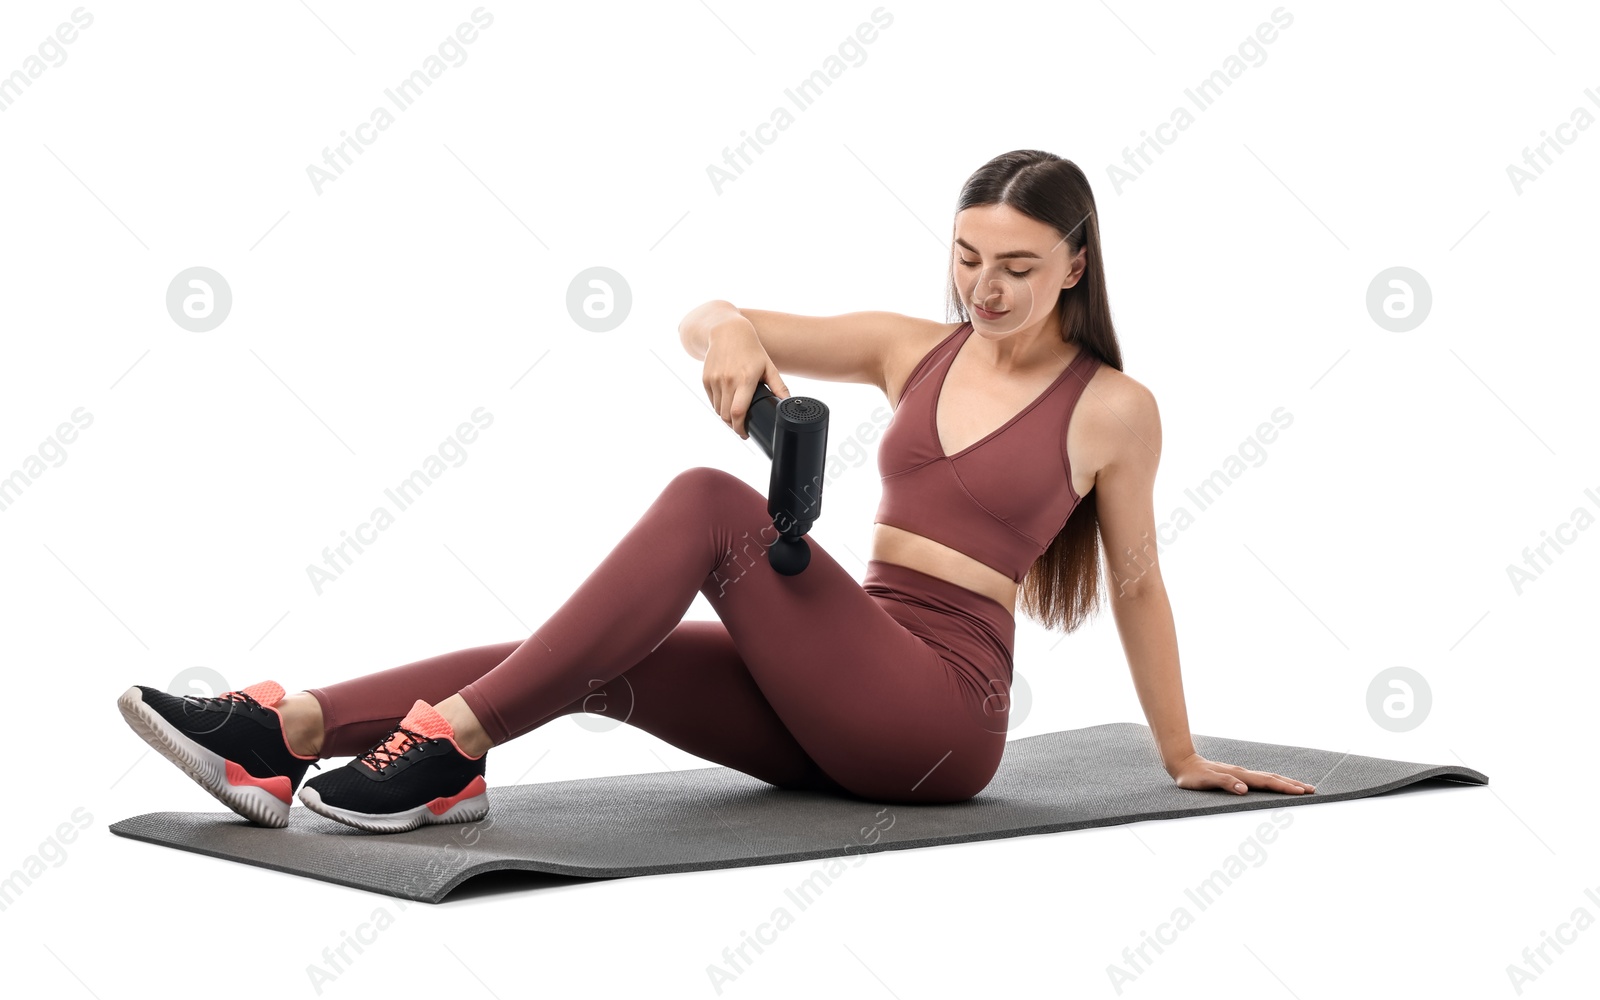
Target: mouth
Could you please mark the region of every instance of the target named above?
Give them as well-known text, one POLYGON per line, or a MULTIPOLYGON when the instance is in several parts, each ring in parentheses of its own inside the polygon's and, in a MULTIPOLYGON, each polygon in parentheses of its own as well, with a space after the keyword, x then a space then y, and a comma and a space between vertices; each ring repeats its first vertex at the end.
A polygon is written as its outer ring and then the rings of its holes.
POLYGON ((990 311, 974 304, 973 312, 981 318, 988 320, 992 320, 1004 315, 1009 311, 990 311))

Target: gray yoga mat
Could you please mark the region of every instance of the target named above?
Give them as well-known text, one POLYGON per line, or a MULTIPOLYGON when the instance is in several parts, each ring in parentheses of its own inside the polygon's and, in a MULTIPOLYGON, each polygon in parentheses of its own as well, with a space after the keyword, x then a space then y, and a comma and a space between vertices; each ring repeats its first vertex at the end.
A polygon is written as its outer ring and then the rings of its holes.
POLYGON ((1011 740, 992 783, 970 801, 945 805, 886 804, 822 793, 782 790, 730 768, 717 767, 490 787, 490 814, 478 823, 428 826, 403 834, 367 834, 294 806, 287 829, 259 828, 230 811, 146 813, 111 824, 117 835, 412 900, 438 903, 469 878, 505 869, 583 878, 608 878, 789 862, 1048 833, 1183 816, 1307 805, 1375 795, 1429 779, 1487 785, 1488 776, 1469 767, 1405 762, 1315 749, 1194 735, 1195 749, 1208 758, 1293 777, 1316 785, 1315 794, 1179 789, 1165 773, 1147 725, 1114 723, 1011 740))

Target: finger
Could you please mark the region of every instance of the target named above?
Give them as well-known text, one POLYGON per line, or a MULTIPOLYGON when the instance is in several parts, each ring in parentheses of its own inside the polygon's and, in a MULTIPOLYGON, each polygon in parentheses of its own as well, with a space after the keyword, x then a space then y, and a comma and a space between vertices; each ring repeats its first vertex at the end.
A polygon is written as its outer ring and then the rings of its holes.
POLYGON ((790 393, 774 365, 769 364, 767 368, 763 379, 772 391, 781 399, 788 398, 790 393))
POLYGON ((1211 786, 1235 794, 1245 794, 1248 790, 1248 785, 1231 776, 1221 775, 1215 778, 1211 786))
POLYGON ((1209 769, 1198 775, 1187 777, 1179 783, 1181 787, 1192 789, 1216 788, 1236 794, 1245 794, 1248 790, 1247 785, 1234 775, 1215 769, 1209 769))
POLYGON ((1298 786, 1303 784, 1278 773, 1250 769, 1230 764, 1213 763, 1213 766, 1249 783, 1253 787, 1277 787, 1281 784, 1298 786))
POLYGON ((731 411, 735 396, 730 385, 725 382, 719 388, 719 416, 731 429, 734 425, 731 411))
POLYGON ((1311 787, 1303 783, 1272 772, 1262 772, 1246 771, 1246 779, 1254 786, 1294 794, 1303 794, 1311 791, 1311 787))
POLYGON ((1216 787, 1239 794, 1245 793, 1248 789, 1248 785, 1243 778, 1251 772, 1236 766, 1211 762, 1207 773, 1213 778, 1216 787))
POLYGON ((755 391, 755 386, 740 385, 734 392, 730 408, 730 415, 734 421, 733 425, 735 430, 742 438, 747 437, 745 425, 745 419, 750 403, 755 391))
POLYGON ((1272 772, 1259 772, 1282 783, 1292 790, 1302 790, 1307 791, 1314 790, 1314 786, 1309 783, 1290 778, 1286 776, 1272 772))

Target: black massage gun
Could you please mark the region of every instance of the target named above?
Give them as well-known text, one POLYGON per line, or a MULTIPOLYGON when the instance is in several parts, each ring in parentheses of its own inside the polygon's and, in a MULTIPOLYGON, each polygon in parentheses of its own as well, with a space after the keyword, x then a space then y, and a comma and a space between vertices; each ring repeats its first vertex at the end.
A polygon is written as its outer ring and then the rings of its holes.
POLYGON ((828 423, 828 408, 819 400, 798 395, 779 399, 764 382, 759 383, 745 416, 745 428, 772 460, 767 507, 781 536, 768 548, 768 561, 779 574, 796 575, 809 564, 810 549, 803 538, 820 514, 828 423))

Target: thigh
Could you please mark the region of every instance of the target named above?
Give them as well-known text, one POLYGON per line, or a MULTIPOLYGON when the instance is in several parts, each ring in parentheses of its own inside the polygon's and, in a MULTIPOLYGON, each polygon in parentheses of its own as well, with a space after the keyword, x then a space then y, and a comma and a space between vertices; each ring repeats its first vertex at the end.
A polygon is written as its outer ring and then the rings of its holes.
POLYGON ((581 712, 631 725, 692 754, 786 788, 838 791, 844 790, 827 776, 788 730, 750 674, 723 622, 685 619, 641 661, 608 682, 592 681, 590 693, 528 729, 537 728, 554 718, 581 712))
POLYGON ((729 552, 701 588, 726 628, 751 677, 790 733, 827 773, 855 795, 888 802, 959 801, 977 794, 990 780, 1004 750, 1005 734, 984 711, 984 693, 926 642, 897 621, 874 597, 811 536, 808 568, 792 577, 778 574, 765 559, 766 545, 775 535, 765 496, 743 481, 726 473, 702 476, 707 504, 729 552))

